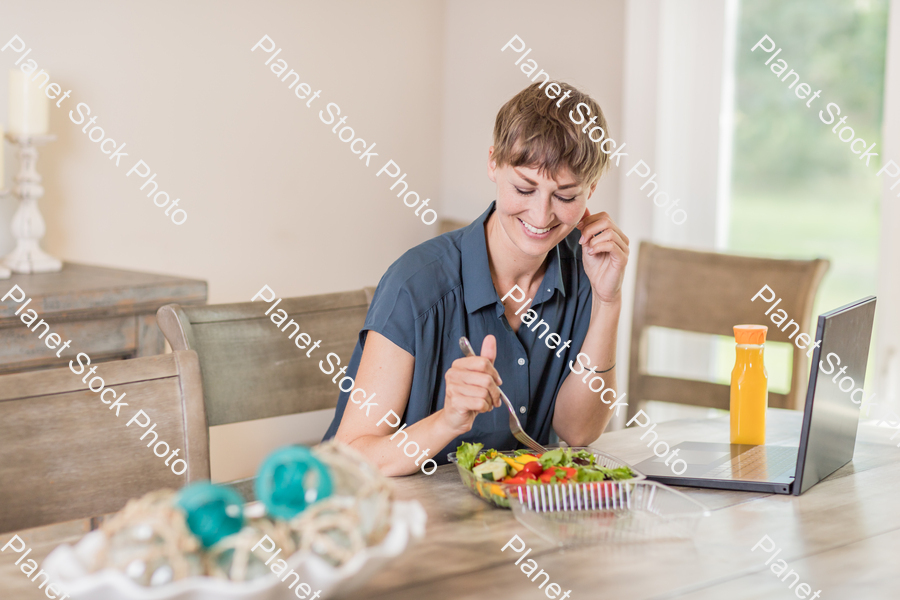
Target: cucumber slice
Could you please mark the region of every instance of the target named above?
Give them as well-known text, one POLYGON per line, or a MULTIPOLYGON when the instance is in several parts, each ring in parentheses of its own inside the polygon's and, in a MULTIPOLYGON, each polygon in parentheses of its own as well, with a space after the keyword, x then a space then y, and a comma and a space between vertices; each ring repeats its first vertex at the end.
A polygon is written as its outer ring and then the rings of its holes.
POLYGON ((501 459, 492 459, 474 467, 473 471, 477 478, 486 481, 499 481, 507 476, 507 464, 501 459))

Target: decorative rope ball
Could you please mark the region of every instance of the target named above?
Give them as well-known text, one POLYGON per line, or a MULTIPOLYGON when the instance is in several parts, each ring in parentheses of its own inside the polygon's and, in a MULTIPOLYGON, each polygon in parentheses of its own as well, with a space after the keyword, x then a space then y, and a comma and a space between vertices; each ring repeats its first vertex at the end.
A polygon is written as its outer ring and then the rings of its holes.
POLYGON ((176 499, 176 505, 184 512, 188 529, 196 535, 204 547, 210 547, 223 538, 240 531, 244 523, 243 510, 243 498, 235 491, 229 487, 215 485, 207 481, 191 483, 179 492, 176 499))
POLYGON ((287 560, 297 549, 288 526, 284 521, 273 521, 267 518, 248 519, 248 521, 239 533, 225 537, 207 550, 205 558, 206 571, 210 576, 237 581, 245 581, 260 577, 270 572, 269 568, 265 563, 272 555, 258 547, 254 552, 253 548, 264 536, 268 536, 282 551, 280 557, 287 560))
MULTIPOLYGON (((393 488, 389 480, 383 475, 359 453, 348 446, 331 440, 313 448, 313 454, 329 468, 333 484, 332 496, 350 500, 349 509, 356 513, 357 526, 367 545, 374 545, 380 542, 391 528, 391 509, 394 493, 393 488)), ((334 506, 330 510, 338 510, 334 506)))
POLYGON ((326 498, 332 494, 333 486, 330 470, 306 447, 300 446, 287 446, 270 453, 260 466, 254 486, 256 498, 265 505, 268 514, 274 518, 288 520, 305 510, 309 505, 326 498))
POLYGON ((355 504, 351 498, 343 497, 332 497, 315 504, 289 522, 289 525, 300 551, 312 552, 337 567, 343 565, 367 545, 361 530, 359 515, 355 504))
POLYGON ((100 529, 107 541, 96 556, 91 570, 95 571, 103 568, 112 568, 120 571, 140 585, 157 586, 192 576, 204 575, 201 543, 187 528, 183 512, 175 506, 175 492, 171 490, 159 490, 147 494, 142 498, 129 501, 124 509, 110 518, 100 529))

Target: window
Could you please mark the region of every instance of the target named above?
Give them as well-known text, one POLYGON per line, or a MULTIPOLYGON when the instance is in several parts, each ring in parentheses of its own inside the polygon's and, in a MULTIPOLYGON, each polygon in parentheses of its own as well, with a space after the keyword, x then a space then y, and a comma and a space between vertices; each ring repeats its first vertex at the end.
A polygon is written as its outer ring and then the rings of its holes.
MULTIPOLYGON (((731 202, 726 251, 750 255, 801 258, 827 257, 832 264, 821 285, 814 308, 814 316, 876 292, 879 234, 879 211, 881 180, 875 176, 880 156, 867 168, 818 116, 830 101, 837 103, 856 135, 880 148, 888 8, 888 0, 821 0, 817 2, 788 3, 776 0, 751 0, 740 3, 735 74, 735 102, 731 202), (772 55, 749 51, 765 34, 775 41, 789 67, 797 71, 821 96, 808 107, 788 87, 795 77, 782 82, 764 62, 772 55)), ((772 383, 789 381, 789 373, 781 371, 791 360, 767 360, 772 383)), ((733 341, 720 355, 717 380, 733 366, 733 341)), ((870 373, 874 364, 874 345, 869 360, 870 373)), ((814 333, 814 320, 807 329, 814 333)))

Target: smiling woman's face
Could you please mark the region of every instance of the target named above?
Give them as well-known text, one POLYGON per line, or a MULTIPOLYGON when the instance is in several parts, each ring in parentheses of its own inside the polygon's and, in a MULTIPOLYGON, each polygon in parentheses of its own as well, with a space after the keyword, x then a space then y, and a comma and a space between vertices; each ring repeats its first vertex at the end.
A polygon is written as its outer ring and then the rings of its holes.
POLYGON ((489 157, 488 171, 489 177, 497 186, 496 218, 498 224, 508 240, 524 254, 534 257, 544 256, 571 232, 584 215, 586 203, 596 184, 588 188, 577 182, 568 171, 558 173, 558 180, 551 179, 548 174, 540 174, 537 168, 504 166, 498 168, 489 157))

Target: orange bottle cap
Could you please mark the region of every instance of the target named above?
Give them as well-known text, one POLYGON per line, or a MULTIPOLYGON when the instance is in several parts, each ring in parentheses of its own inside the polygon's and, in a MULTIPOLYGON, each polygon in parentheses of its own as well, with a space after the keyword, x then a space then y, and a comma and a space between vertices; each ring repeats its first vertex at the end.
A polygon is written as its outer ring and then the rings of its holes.
POLYGON ((765 341, 767 330, 767 326, 761 325, 743 324, 745 325, 737 325, 733 327, 735 338, 737 344, 762 345, 765 341))

